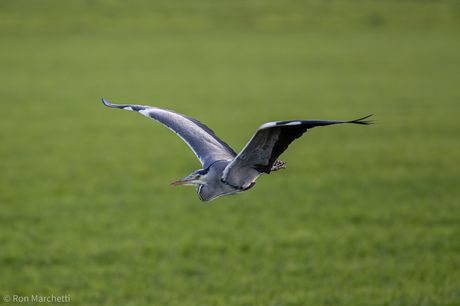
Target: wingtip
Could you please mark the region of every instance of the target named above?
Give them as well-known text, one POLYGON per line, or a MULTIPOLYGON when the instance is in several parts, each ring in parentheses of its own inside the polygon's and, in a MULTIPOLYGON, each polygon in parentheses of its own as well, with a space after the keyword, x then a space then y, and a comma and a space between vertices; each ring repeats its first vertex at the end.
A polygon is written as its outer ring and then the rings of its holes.
POLYGON ((106 100, 103 98, 102 97, 102 101, 105 106, 111 106, 111 103, 110 103, 106 100))
POLYGON ((365 125, 374 126, 376 125, 375 121, 369 120, 364 120, 372 116, 374 115, 372 114, 369 115, 349 122, 352 123, 363 124, 365 125))

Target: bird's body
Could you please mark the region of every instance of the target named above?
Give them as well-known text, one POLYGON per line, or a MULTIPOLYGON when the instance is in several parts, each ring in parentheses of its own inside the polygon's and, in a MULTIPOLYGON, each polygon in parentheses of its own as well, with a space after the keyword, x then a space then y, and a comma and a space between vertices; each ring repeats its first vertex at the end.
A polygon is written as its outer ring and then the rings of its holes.
MULTIPOLYGON (((218 197, 235 194, 241 193, 249 189, 254 186, 255 182, 251 182, 248 186, 234 186, 222 180, 222 175, 225 169, 230 162, 228 161, 217 161, 204 170, 199 169, 197 174, 200 174, 200 178, 202 177, 215 178, 221 178, 208 180, 203 179, 202 184, 198 184, 197 189, 197 194, 201 201, 209 201, 218 197)), ((198 183, 201 183, 200 180, 192 183, 182 183, 182 179, 172 184, 173 185, 177 185, 182 184, 187 185, 189 184, 194 185, 198 183)), ((193 173, 190 177, 193 178, 194 174, 193 173)), ((189 177, 186 178, 188 180, 189 177)))
POLYGON ((101 99, 106 106, 138 112, 161 123, 173 131, 187 143, 200 161, 203 168, 195 171, 187 177, 171 184, 172 186, 181 185, 190 185, 197 186, 198 197, 203 201, 209 201, 219 197, 243 192, 253 187, 257 178, 263 173, 267 173, 285 168, 285 163, 276 159, 285 151, 291 142, 298 138, 309 129, 315 127, 343 123, 350 123, 370 125, 369 121, 363 120, 371 116, 351 121, 337 121, 303 120, 270 122, 261 125, 242 151, 238 154, 214 134, 212 130, 197 120, 187 116, 172 111, 154 107, 137 105, 117 105, 101 99))

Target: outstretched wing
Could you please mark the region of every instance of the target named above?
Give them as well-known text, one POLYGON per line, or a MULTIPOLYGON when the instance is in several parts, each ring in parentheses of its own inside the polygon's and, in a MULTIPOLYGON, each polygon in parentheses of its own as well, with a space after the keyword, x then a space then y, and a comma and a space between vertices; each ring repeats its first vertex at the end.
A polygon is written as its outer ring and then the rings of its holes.
POLYGON ((122 105, 112 104, 103 98, 102 101, 106 106, 128 110, 132 111, 136 111, 162 124, 171 130, 184 140, 192 150, 200 161, 204 169, 216 161, 221 160, 231 161, 237 155, 226 143, 219 139, 211 129, 197 120, 187 116, 177 113, 173 111, 154 107, 137 105, 122 105))
POLYGON ((280 155, 283 153, 294 140, 302 136, 307 130, 316 126, 323 126, 344 123, 353 123, 358 124, 371 125, 371 122, 364 120, 373 115, 371 115, 352 121, 329 121, 307 120, 272 122, 261 125, 243 149, 227 167, 225 168, 222 179, 229 184, 233 186, 247 187, 262 173, 270 173, 272 166, 280 155))

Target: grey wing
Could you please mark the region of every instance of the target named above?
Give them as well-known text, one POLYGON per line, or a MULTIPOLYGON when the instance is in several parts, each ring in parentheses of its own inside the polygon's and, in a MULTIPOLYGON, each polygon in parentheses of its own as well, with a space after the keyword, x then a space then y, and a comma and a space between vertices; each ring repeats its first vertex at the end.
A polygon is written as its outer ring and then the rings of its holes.
POLYGON ((262 173, 270 173, 271 168, 277 159, 288 147, 294 140, 302 136, 307 130, 316 126, 323 126, 342 123, 352 123, 370 125, 371 121, 364 121, 372 115, 352 121, 330 121, 308 120, 269 122, 260 126, 250 140, 243 149, 227 167, 225 168, 222 179, 229 184, 234 186, 247 187, 262 173))
POLYGON ((211 129, 197 120, 187 116, 177 113, 173 111, 154 107, 137 105, 122 105, 112 104, 102 98, 104 105, 111 107, 123 109, 132 111, 136 111, 164 125, 178 135, 181 139, 185 141, 195 154, 205 169, 214 162, 220 160, 231 161, 237 155, 226 143, 219 139, 211 129))

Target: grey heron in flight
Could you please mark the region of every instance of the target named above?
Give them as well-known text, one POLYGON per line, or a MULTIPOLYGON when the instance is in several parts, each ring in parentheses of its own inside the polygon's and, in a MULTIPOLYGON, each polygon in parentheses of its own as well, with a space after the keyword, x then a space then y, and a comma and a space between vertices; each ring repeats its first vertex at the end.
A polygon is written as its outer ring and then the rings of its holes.
POLYGON ((255 185, 255 181, 261 174, 285 168, 285 163, 276 159, 286 150, 291 142, 300 137, 308 130, 316 126, 323 126, 344 123, 371 125, 371 122, 366 120, 370 115, 356 120, 348 121, 302 120, 269 122, 261 125, 240 153, 238 154, 226 143, 216 136, 210 128, 193 118, 168 110, 155 107, 136 105, 124 105, 112 104, 102 98, 104 105, 111 107, 137 112, 162 124, 177 134, 181 139, 185 141, 195 154, 201 163, 203 168, 193 172, 188 176, 171 184, 171 186, 184 185, 190 185, 197 186, 197 195, 201 201, 210 201, 218 197, 241 193, 247 191, 255 185))

